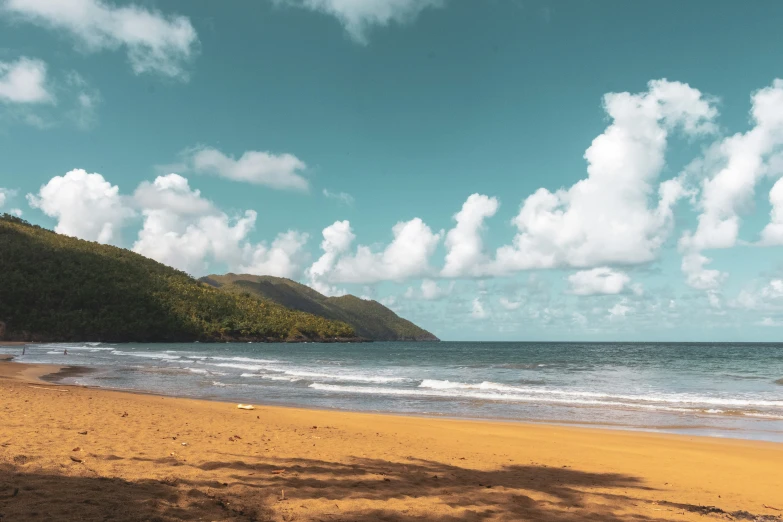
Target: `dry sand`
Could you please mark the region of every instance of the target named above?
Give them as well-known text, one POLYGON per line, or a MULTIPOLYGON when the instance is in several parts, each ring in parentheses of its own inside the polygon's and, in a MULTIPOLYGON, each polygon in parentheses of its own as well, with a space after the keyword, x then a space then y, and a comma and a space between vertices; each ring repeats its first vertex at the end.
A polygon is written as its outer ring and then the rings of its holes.
POLYGON ((783 444, 527 424, 462 421, 268 407, 243 412, 233 404, 162 397, 45 383, 35 379, 58 368, 3 362, 0 371, 0 521, 38 520, 69 521, 227 520, 324 521, 489 521, 548 520, 556 521, 783 520, 783 444))

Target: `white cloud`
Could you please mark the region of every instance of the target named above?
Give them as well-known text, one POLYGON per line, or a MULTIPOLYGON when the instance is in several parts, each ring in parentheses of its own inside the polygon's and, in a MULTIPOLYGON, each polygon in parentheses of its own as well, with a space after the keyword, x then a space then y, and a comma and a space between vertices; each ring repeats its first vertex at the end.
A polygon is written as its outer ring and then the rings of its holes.
POLYGON ((763 230, 761 234, 761 239, 760 243, 763 245, 783 245, 783 178, 780 178, 773 186, 769 194, 769 200, 772 207, 770 214, 770 222, 763 230))
POLYGON ((599 267, 594 269, 579 271, 567 277, 571 287, 570 292, 576 295, 587 296, 601 294, 617 294, 621 293, 630 281, 630 277, 626 274, 622 272, 614 270, 608 267, 599 267))
POLYGON ((705 171, 698 207, 701 211, 695 233, 686 232, 680 240, 680 248, 685 251, 700 251, 713 248, 727 248, 735 245, 738 237, 741 211, 750 205, 757 181, 769 171, 768 158, 783 145, 783 80, 776 79, 772 86, 756 91, 752 96, 751 116, 755 125, 750 131, 729 136, 711 148, 702 164, 705 171))
POLYGON ((442 277, 451 277, 478 276, 486 272, 488 260, 483 251, 483 244, 481 234, 485 219, 494 216, 499 206, 498 200, 485 195, 473 194, 464 202, 461 210, 453 216, 457 223, 455 227, 448 232, 445 242, 447 250, 444 267, 441 272, 442 277))
POLYGON ((369 246, 359 245, 355 254, 344 254, 337 260, 328 276, 328 281, 336 283, 373 283, 383 281, 402 281, 406 279, 427 275, 432 271, 429 265, 429 260, 442 236, 442 233, 434 233, 419 217, 409 221, 397 223, 392 229, 394 239, 381 251, 373 251, 369 246))
POLYGON ((425 276, 432 272, 429 261, 443 233, 434 233, 419 217, 406 222, 399 222, 392 229, 393 239, 382 251, 375 251, 367 246, 359 245, 354 253, 348 253, 355 238, 348 220, 338 221, 323 230, 324 241, 320 244, 324 254, 307 269, 306 273, 311 286, 322 293, 334 296, 336 292, 345 293, 331 285, 345 283, 370 284, 385 281, 402 281, 410 278, 425 276))
POLYGON ((307 190, 309 185, 307 180, 300 173, 306 169, 306 164, 295 156, 286 153, 278 155, 267 152, 247 151, 237 160, 224 154, 219 150, 212 148, 201 148, 193 151, 189 159, 194 171, 200 173, 206 173, 237 181, 269 186, 273 188, 284 189, 307 190))
POLYGON ((702 290, 717 290, 728 275, 717 270, 704 268, 711 260, 697 252, 685 254, 682 259, 681 268, 686 277, 686 283, 691 287, 702 290))
POLYGON ((71 92, 74 100, 72 107, 67 113, 70 118, 80 129, 87 129, 93 126, 97 119, 96 114, 97 108, 101 101, 101 97, 99 91, 91 86, 83 77, 73 71, 66 75, 66 85, 71 92))
POLYGON ((257 212, 250 210, 232 218, 201 195, 200 191, 191 188, 187 179, 177 174, 160 175, 152 182, 142 182, 131 196, 121 196, 118 188, 107 181, 99 174, 88 174, 83 170, 77 169, 51 179, 36 195, 28 194, 27 198, 31 206, 58 220, 55 232, 105 243, 119 243, 119 231, 138 210, 143 218, 143 225, 132 248, 136 252, 194 275, 202 275, 217 263, 229 271, 294 278, 299 276, 308 259, 304 248, 308 235, 290 230, 279 234, 270 244, 252 242, 249 238, 257 219, 257 212))
POLYGON ((152 182, 143 181, 137 188, 134 194, 134 200, 139 207, 146 210, 166 210, 178 215, 190 215, 197 216, 220 213, 209 200, 202 197, 199 190, 190 188, 188 180, 180 175, 172 173, 164 176, 159 176, 152 182))
POLYGON ((427 8, 440 6, 444 0, 273 0, 277 3, 297 6, 320 12, 336 17, 342 24, 352 39, 360 43, 367 43, 367 31, 373 26, 386 26, 392 23, 406 23, 416 18, 420 12, 427 8))
MULTIPOLYGON (((783 80, 776 79, 771 86, 755 92, 751 98, 751 118, 755 126, 745 133, 738 133, 722 140, 710 148, 703 159, 695 162, 693 170, 700 171, 704 177, 697 206, 701 212, 695 232, 686 231, 680 239, 679 247, 683 254, 682 270, 686 275, 687 284, 697 289, 716 290, 728 275, 717 270, 707 270, 702 267, 711 260, 699 254, 702 250, 734 247, 738 239, 741 213, 751 205, 757 182, 765 175, 780 174, 781 170, 777 156, 783 144, 783 80)), ((776 202, 782 198, 781 188, 774 188, 769 197, 773 205, 772 222, 762 233, 761 244, 775 244, 781 232, 775 220, 780 217, 775 208, 776 202)))
POLYGON ((476 319, 483 319, 489 316, 482 303, 478 297, 477 297, 472 300, 471 316, 476 319))
POLYGON ((453 281, 446 285, 440 286, 436 281, 429 279, 424 279, 422 282, 418 291, 412 287, 408 287, 404 295, 407 299, 420 299, 428 301, 436 301, 451 294, 455 285, 453 281))
POLYGON ((322 193, 325 197, 329 199, 333 199, 345 205, 350 206, 354 204, 354 198, 350 194, 343 192, 332 192, 327 189, 323 189, 322 193))
POLYGON ((84 169, 74 169, 62 176, 56 176, 40 188, 38 194, 28 194, 27 198, 31 207, 40 209, 48 216, 58 219, 55 232, 101 243, 107 243, 118 239, 118 232, 133 214, 133 210, 119 193, 119 188, 105 180, 101 174, 96 173, 88 174, 84 169))
POLYGON ((323 239, 320 246, 325 253, 306 270, 306 274, 312 287, 325 295, 340 295, 346 293, 345 291, 329 285, 328 279, 340 255, 348 251, 355 237, 348 220, 338 221, 327 227, 322 231, 323 239))
POLYGON ((512 301, 505 297, 501 297, 499 300, 499 304, 506 310, 511 311, 519 309, 522 305, 522 302, 518 301, 512 301))
POLYGON ((270 275, 293 278, 299 274, 305 258, 304 251, 307 235, 294 231, 289 231, 279 234, 269 247, 264 243, 252 243, 248 237, 255 225, 257 215, 255 211, 249 210, 233 219, 202 197, 198 190, 191 189, 187 179, 176 174, 160 176, 152 183, 142 182, 134 194, 134 200, 144 216, 144 223, 132 250, 182 270, 198 275, 205 273, 213 263, 223 263, 229 270, 261 275, 270 275))
POLYGON ((263 243, 249 248, 250 254, 248 263, 240 266, 240 270, 246 273, 271 275, 281 277, 296 278, 300 271, 300 267, 305 258, 304 253, 304 248, 308 240, 308 234, 292 230, 279 234, 268 248, 263 243))
POLYGON ((446 286, 440 287, 435 281, 428 279, 422 280, 421 289, 421 295, 424 300, 437 300, 450 294, 454 288, 454 284, 453 282, 446 286))
POLYGON ((29 104, 34 103, 54 103, 54 97, 47 86, 47 67, 44 61, 22 57, 13 62, 0 62, 0 102, 29 104))
POLYGON ((90 127, 96 122, 96 109, 100 102, 100 93, 75 71, 50 76, 46 63, 37 59, 21 58, 14 62, 0 62, 0 105, 4 105, 4 109, 0 115, 4 120, 15 121, 41 129, 47 129, 55 127, 66 121, 70 121, 83 130, 90 127))
POLYGON ((628 306, 628 301, 624 298, 613 306, 608 310, 608 316, 610 320, 619 320, 625 318, 628 313, 633 311, 632 307, 628 306))
POLYGON ((579 326, 583 327, 587 325, 589 321, 585 315, 579 312, 573 312, 572 315, 572 319, 573 323, 579 326))
POLYGON ((505 273, 515 270, 563 266, 586 267, 616 264, 637 264, 653 260, 670 232, 672 223, 672 207, 686 192, 678 179, 672 179, 659 184, 657 180, 665 163, 664 158, 669 133, 679 127, 688 135, 698 135, 714 131, 717 111, 699 91, 683 83, 658 80, 649 82, 648 91, 640 94, 612 93, 604 96, 604 107, 612 122, 602 135, 597 137, 584 154, 588 164, 588 177, 570 187, 552 193, 543 187, 525 200, 519 213, 513 220, 519 231, 512 244, 498 249, 494 273, 505 273), (657 192, 657 205, 650 206, 649 200, 657 192))
POLYGON ((179 15, 168 15, 133 4, 121 7, 99 0, 4 0, 0 5, 0 9, 14 19, 29 22, 43 27, 66 32, 78 42, 83 49, 90 51, 125 48, 133 70, 136 74, 152 72, 171 77, 187 78, 183 66, 196 54, 197 34, 189 19, 179 15))
POLYGON ((758 325, 768 327, 778 327, 783 326, 783 321, 776 320, 770 317, 764 317, 761 321, 757 322, 758 325))
POLYGON ((740 291, 736 299, 730 301, 729 306, 736 308, 741 308, 749 310, 783 310, 783 279, 772 279, 761 288, 755 287, 746 288, 740 291))
MULTIPOLYGON (((16 190, 7 189, 0 187, 0 211, 16 194, 16 190)), ((18 217, 22 217, 22 210, 18 208, 10 208, 7 212, 18 217)))

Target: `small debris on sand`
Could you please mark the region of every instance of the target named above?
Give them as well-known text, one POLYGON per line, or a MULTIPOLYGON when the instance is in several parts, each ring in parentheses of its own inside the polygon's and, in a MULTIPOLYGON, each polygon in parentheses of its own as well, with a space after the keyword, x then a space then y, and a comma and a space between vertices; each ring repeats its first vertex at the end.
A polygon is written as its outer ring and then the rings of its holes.
POLYGON ((238 409, 249 410, 254 410, 255 408, 253 405, 239 404, 237 406, 238 409))

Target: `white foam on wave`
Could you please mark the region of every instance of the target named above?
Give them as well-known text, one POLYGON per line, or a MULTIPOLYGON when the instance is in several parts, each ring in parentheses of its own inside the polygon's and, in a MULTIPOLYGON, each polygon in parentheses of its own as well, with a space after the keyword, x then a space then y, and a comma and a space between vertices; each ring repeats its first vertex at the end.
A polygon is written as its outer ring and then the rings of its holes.
POLYGON ((217 367, 237 369, 244 370, 254 371, 258 371, 266 369, 265 367, 258 365, 245 364, 231 363, 206 363, 217 367))
POLYGON ((255 373, 242 373, 239 377, 248 378, 259 378, 276 381, 296 382, 303 380, 295 377, 290 377, 282 375, 265 374, 255 373))
POLYGON ((102 343, 65 344, 56 343, 58 344, 49 344, 33 345, 31 347, 55 349, 59 351, 58 353, 62 353, 62 351, 66 349, 70 351, 88 351, 92 352, 105 351, 114 351, 116 348, 109 346, 103 347, 97 346, 102 343))
POLYGON ((307 378, 312 380, 319 379, 334 381, 361 382, 384 384, 387 383, 396 383, 413 382, 412 380, 404 377, 395 377, 375 375, 353 374, 345 373, 341 374, 335 373, 326 373, 303 370, 283 370, 283 374, 299 377, 307 378))
POLYGON ((747 407, 751 406, 777 408, 783 408, 783 401, 779 400, 749 399, 740 399, 682 394, 662 394, 640 395, 613 394, 609 393, 572 390, 566 390, 543 387, 513 386, 486 381, 475 384, 456 382, 445 380, 425 379, 419 384, 420 388, 440 390, 471 390, 488 391, 511 394, 527 394, 578 399, 589 399, 611 401, 630 401, 655 404, 698 405, 733 407, 747 407))
POLYGON ((218 387, 224 387, 228 386, 227 384, 217 381, 212 381, 212 385, 218 387))
POLYGON ((169 354, 165 353, 153 352, 126 352, 117 350, 113 350, 111 354, 116 355, 131 356, 135 357, 146 358, 161 360, 177 360, 181 359, 181 356, 176 356, 169 354))
MULTIPOLYGON (((268 365, 242 363, 236 362, 214 363, 209 362, 205 363, 217 367, 230 368, 255 372, 265 371, 275 374, 275 378, 267 374, 263 374, 266 378, 274 380, 287 380, 294 382, 305 379, 314 381, 317 380, 347 382, 358 382, 384 384, 414 382, 412 379, 401 377, 396 377, 377 375, 371 375, 344 373, 327 373, 314 371, 307 369, 284 369, 271 363, 274 361, 269 361, 268 365)), ((245 359, 260 362, 260 359, 245 359)))
POLYGON ((660 411, 684 413, 720 413, 724 410, 704 410, 700 408, 610 400, 603 400, 586 398, 566 397, 501 393, 489 390, 473 389, 454 389, 390 388, 363 386, 350 386, 316 383, 312 383, 309 387, 318 390, 332 392, 359 394, 400 396, 430 398, 475 399, 501 402, 540 403, 577 406, 605 406, 654 411, 660 411))
POLYGON ((779 414, 775 414, 756 412, 742 412, 743 415, 751 417, 755 417, 768 419, 783 420, 783 415, 779 414))
POLYGON ((221 361, 225 361, 244 362, 258 364, 266 364, 279 363, 282 361, 271 359, 264 359, 244 357, 227 357, 209 356, 208 359, 212 360, 221 361))

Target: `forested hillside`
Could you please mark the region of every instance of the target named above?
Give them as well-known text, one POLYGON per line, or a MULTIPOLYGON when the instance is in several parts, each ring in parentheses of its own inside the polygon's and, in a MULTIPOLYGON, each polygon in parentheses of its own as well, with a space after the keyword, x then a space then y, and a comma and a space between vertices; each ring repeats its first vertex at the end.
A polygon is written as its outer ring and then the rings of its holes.
POLYGON ((184 273, 127 250, 60 235, 6 214, 0 217, 0 323, 4 323, 4 340, 149 342, 156 341, 280 341, 355 339, 354 329, 345 323, 286 308, 274 302, 239 292, 228 293, 201 282, 184 273))
POLYGON ((352 295, 336 297, 327 297, 309 287, 288 279, 270 276, 226 274, 227 275, 211 275, 201 280, 225 291, 235 294, 250 293, 261 298, 270 300, 289 308, 311 313, 326 318, 342 321, 352 326, 359 336, 375 340, 438 341, 437 337, 407 320, 400 317, 391 310, 376 301, 361 299, 352 295))

